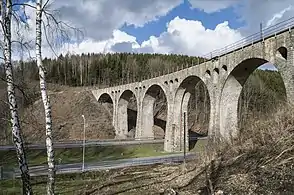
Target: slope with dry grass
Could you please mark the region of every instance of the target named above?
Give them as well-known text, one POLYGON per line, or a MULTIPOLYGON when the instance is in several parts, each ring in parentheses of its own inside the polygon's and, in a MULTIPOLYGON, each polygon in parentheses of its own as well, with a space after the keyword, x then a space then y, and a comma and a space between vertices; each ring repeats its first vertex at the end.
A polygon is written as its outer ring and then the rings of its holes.
POLYGON ((293 107, 285 110, 280 110, 264 119, 248 121, 246 128, 242 130, 237 138, 226 143, 221 142, 209 147, 206 153, 202 154, 198 161, 193 162, 198 165, 185 176, 181 176, 168 185, 173 188, 181 194, 211 194, 220 190, 227 194, 262 194, 266 195, 271 194, 294 194, 294 118, 293 107))
POLYGON ((228 142, 221 141, 212 145, 208 145, 206 151, 199 154, 197 159, 188 163, 184 170, 182 165, 167 176, 160 176, 153 179, 151 183, 140 184, 138 186, 134 184, 132 189, 128 189, 122 190, 120 186, 118 190, 124 194, 134 194, 138 193, 145 194, 174 194, 182 194, 188 195, 235 194, 244 194, 248 195, 253 194, 263 195, 274 194, 282 194, 286 195, 294 194, 294 117, 293 108, 280 110, 271 115, 259 120, 253 119, 247 123, 246 128, 242 129, 238 137, 228 142))
MULTIPOLYGON (((52 104, 52 113, 54 129, 54 140, 58 141, 67 140, 81 140, 83 137, 83 120, 82 115, 84 115, 86 120, 86 139, 112 139, 116 135, 112 123, 112 105, 107 103, 101 104, 95 99, 90 90, 83 88, 75 88, 55 86, 51 85, 49 93, 52 104)), ((22 120, 23 122, 24 135, 26 142, 38 142, 44 139, 44 120, 42 104, 41 100, 37 100, 25 109, 22 120)))

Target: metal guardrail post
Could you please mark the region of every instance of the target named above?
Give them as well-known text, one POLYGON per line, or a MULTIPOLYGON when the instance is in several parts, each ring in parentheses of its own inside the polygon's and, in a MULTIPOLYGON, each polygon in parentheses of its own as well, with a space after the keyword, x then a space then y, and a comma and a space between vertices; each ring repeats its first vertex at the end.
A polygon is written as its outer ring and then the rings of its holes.
POLYGON ((262 41, 263 37, 263 32, 262 23, 260 23, 260 38, 262 41))

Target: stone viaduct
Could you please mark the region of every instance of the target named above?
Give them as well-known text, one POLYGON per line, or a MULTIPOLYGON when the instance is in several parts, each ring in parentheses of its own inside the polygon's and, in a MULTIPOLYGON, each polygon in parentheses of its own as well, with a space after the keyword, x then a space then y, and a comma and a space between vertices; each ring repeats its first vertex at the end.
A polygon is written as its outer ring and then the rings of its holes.
POLYGON ((128 130, 127 107, 131 97, 134 96, 137 102, 137 120, 135 138, 153 137, 153 133, 152 128, 154 124, 153 117, 154 107, 154 103, 156 99, 155 90, 162 89, 166 96, 167 102, 167 112, 165 136, 164 147, 165 151, 179 151, 183 150, 183 138, 184 134, 183 119, 183 113, 187 112, 188 102, 190 95, 190 89, 195 86, 198 82, 204 82, 208 91, 210 102, 210 111, 208 137, 212 138, 216 136, 225 138, 236 135, 238 122, 238 100, 243 86, 246 80, 252 72, 260 66, 267 62, 274 64, 283 79, 286 91, 287 101, 292 104, 294 103, 294 30, 292 30, 292 26, 272 27, 279 29, 274 30, 270 29, 267 36, 262 37, 258 34, 253 38, 247 38, 233 45, 231 49, 227 47, 214 53, 206 62, 165 75, 138 82, 112 87, 102 89, 92 90, 93 94, 97 100, 108 97, 113 101, 113 125, 116 131, 116 134, 122 136, 126 134, 128 130))

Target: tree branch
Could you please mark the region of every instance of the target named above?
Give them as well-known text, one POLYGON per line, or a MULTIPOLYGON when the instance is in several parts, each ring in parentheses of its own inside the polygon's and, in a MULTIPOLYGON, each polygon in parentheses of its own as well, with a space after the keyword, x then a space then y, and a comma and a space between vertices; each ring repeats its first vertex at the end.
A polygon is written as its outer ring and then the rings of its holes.
POLYGON ((43 6, 42 10, 44 10, 48 4, 50 0, 47 0, 43 6))
MULTIPOLYGON (((30 7, 34 9, 36 9, 36 7, 32 5, 25 3, 15 3, 11 5, 13 6, 11 7, 18 6, 25 6, 30 7)), ((50 0, 48 0, 48 1, 49 1, 50 0)))

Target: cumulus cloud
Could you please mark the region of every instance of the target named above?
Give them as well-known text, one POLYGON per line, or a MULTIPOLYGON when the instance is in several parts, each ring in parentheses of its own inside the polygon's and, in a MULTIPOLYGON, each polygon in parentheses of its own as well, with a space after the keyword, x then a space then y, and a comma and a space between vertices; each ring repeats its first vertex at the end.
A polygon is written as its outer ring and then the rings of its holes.
POLYGON ((112 37, 106 40, 100 41, 96 41, 93 39, 89 38, 79 43, 71 43, 65 44, 63 48, 61 49, 61 53, 65 54, 67 53, 74 54, 89 53, 93 52, 98 53, 102 53, 123 52, 131 52, 135 49, 141 46, 136 42, 136 37, 129 35, 126 33, 122 31, 118 30, 114 30, 112 34, 112 37))
POLYGON ((206 29, 200 21, 188 20, 177 17, 167 24, 167 31, 163 33, 157 38, 153 37, 148 41, 142 43, 142 47, 151 47, 155 52, 159 52, 166 51, 166 53, 173 53, 193 55, 199 55, 207 53, 213 50, 218 49, 234 42, 242 38, 241 34, 237 31, 230 28, 228 22, 226 21, 216 26, 215 29, 206 29))

